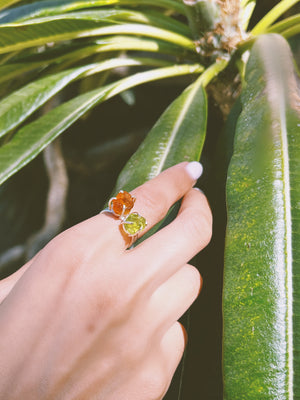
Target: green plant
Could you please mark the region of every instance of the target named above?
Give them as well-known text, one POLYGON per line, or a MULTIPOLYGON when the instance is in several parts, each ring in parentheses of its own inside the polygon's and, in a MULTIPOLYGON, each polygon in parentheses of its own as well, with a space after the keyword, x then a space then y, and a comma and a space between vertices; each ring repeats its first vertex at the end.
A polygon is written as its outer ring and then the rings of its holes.
MULTIPOLYGON (((4 182, 33 159, 69 127, 93 108, 119 94, 127 101, 131 101, 132 89, 144 83, 186 75, 190 84, 167 108, 120 174, 114 190, 123 189, 129 190, 151 178, 164 169, 180 161, 200 159, 205 141, 208 109, 207 93, 217 102, 227 122, 211 157, 211 179, 218 170, 216 181, 221 192, 230 158, 227 183, 228 224, 225 251, 224 300, 224 395, 226 399, 300 399, 300 378, 299 263, 300 205, 299 181, 300 145, 300 107, 299 82, 291 51, 286 40, 300 35, 300 14, 295 13, 298 0, 281 0, 249 31, 248 26, 256 4, 255 0, 157 0, 154 5, 150 0, 56 0, 36 1, 0 0, 0 92, 3 98, 0 102, 0 183, 4 182), (289 9, 291 15, 281 19, 289 9)), ((224 240, 222 231, 219 235, 221 244, 224 240)))

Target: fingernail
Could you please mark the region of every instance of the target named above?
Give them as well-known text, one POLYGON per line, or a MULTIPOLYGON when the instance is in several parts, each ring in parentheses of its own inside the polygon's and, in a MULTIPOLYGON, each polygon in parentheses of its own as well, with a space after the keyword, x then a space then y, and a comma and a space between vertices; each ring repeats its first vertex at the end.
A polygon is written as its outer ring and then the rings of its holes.
POLYGON ((190 162, 186 167, 186 170, 193 180, 197 180, 201 176, 203 171, 203 167, 202 164, 196 161, 192 161, 194 162, 190 162))

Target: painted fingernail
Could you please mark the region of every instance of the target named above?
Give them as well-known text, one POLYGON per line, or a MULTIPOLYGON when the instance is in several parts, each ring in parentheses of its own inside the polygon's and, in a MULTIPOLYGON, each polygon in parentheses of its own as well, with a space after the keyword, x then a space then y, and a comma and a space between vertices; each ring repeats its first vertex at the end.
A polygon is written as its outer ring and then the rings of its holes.
POLYGON ((201 176, 203 171, 203 167, 202 164, 196 161, 192 161, 194 162, 190 162, 186 167, 186 170, 193 180, 197 180, 201 176))

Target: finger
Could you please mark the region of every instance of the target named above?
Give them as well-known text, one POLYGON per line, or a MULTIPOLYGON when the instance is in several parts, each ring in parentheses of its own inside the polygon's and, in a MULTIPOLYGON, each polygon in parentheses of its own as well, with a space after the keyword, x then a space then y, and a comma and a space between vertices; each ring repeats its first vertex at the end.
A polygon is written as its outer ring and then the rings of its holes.
POLYGON ((0 304, 4 299, 7 295, 8 295, 15 285, 24 274, 33 262, 34 258, 32 258, 18 270, 17 271, 1 281, 0 284, 0 304))
POLYGON ((187 342, 187 334, 185 328, 177 320, 169 329, 162 338, 161 343, 161 350, 162 354, 165 359, 165 363, 168 374, 170 376, 171 380, 181 359, 187 342))
POLYGON ((154 314, 157 327, 160 331, 164 331, 167 329, 177 320, 183 315, 199 295, 202 284, 202 280, 199 271, 194 266, 187 264, 181 268, 165 282, 155 290, 150 299, 149 306, 149 313, 152 317, 154 314))
MULTIPOLYGON (((130 193, 137 198, 134 207, 130 212, 137 212, 147 220, 147 227, 139 235, 143 234, 163 218, 166 214, 171 206, 178 200, 183 197, 185 193, 191 189, 202 172, 202 166, 197 162, 188 163, 184 162, 172 167, 164 171, 156 177, 135 189, 130 193)), ((110 248, 115 247, 115 249, 123 249, 128 247, 128 242, 121 233, 120 220, 107 213, 102 213, 78 225, 78 228, 72 228, 74 232, 76 230, 81 232, 87 242, 91 243, 95 241, 95 237, 99 238, 99 233, 104 235, 108 240, 110 244, 110 248)))
POLYGON ((185 196, 182 202, 178 215, 174 221, 164 228, 143 242, 129 253, 129 263, 133 265, 135 259, 142 259, 147 260, 147 271, 141 269, 139 264, 135 266, 135 274, 142 274, 142 280, 146 281, 151 285, 159 286, 185 264, 208 244, 210 240, 212 232, 212 217, 208 202, 204 194, 197 189, 191 189, 185 196))
POLYGON ((147 220, 147 228, 142 232, 145 233, 150 229, 158 222, 163 219, 172 205, 186 194, 193 186, 202 173, 202 165, 197 162, 188 163, 184 162, 176 165, 164 171, 158 176, 142 185, 132 191, 132 194, 136 197, 136 201, 133 210, 138 212, 145 216, 147 220))

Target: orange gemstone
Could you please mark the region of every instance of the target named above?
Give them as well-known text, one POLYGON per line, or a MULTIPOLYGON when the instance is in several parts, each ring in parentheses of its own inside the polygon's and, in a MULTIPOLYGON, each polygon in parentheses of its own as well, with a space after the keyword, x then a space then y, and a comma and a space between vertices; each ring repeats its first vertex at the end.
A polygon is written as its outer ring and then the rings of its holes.
POLYGON ((130 211, 133 207, 135 200, 135 198, 131 196, 128 192, 124 191, 122 191, 117 194, 116 198, 112 199, 110 204, 110 208, 114 213, 115 215, 120 216, 124 216, 128 215, 130 211))
POLYGON ((134 205, 135 199, 131 194, 125 191, 122 191, 118 193, 116 197, 119 201, 123 202, 124 206, 125 204, 126 209, 132 209, 134 205))

